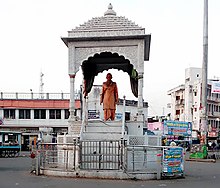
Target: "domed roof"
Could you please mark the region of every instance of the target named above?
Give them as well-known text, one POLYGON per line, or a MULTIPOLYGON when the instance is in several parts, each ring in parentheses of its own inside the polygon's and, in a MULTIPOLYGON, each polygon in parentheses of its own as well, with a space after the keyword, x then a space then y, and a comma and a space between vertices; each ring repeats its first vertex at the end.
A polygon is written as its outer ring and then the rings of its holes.
POLYGON ((113 9, 112 5, 110 4, 109 3, 108 9, 104 14, 104 16, 100 17, 96 17, 82 24, 71 31, 67 32, 69 33, 69 37, 84 37, 113 36, 121 36, 140 35, 144 35, 145 33, 145 29, 139 26, 133 22, 124 17, 120 16, 116 16, 116 12, 113 9))

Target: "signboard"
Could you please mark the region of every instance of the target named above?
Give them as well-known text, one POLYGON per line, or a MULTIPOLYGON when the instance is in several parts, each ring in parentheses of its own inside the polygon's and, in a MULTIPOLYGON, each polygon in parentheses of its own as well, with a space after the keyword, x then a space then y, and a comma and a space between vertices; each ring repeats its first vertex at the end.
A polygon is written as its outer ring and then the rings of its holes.
POLYGON ((218 137, 218 132, 212 131, 210 132, 208 132, 208 137, 218 137))
POLYGON ((183 152, 183 148, 179 147, 171 147, 169 148, 164 148, 163 153, 163 173, 166 177, 167 174, 168 176, 178 174, 183 174, 184 167, 183 152))
POLYGON ((164 134, 167 135, 185 136, 191 136, 192 132, 192 123, 190 122, 173 121, 172 121, 164 121, 164 134))
POLYGON ((218 81, 212 81, 211 89, 211 93, 219 93, 220 95, 220 82, 218 81))
POLYGON ((100 118, 100 114, 99 110, 88 110, 88 119, 99 119, 100 118))
POLYGON ((148 122, 147 125, 148 130, 154 131, 157 130, 163 130, 163 126, 162 122, 151 122, 153 123, 149 122, 151 123, 148 122))
POLYGON ((122 118, 122 113, 115 113, 115 119, 117 120, 121 120, 122 118))

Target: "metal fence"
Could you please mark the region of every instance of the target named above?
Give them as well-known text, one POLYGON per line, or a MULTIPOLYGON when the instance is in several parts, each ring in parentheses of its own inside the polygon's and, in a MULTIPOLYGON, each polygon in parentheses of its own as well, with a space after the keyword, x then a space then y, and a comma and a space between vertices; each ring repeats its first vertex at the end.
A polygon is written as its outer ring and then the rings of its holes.
POLYGON ((124 156, 125 152, 124 151, 125 145, 125 141, 82 141, 80 145, 80 169, 87 170, 118 170, 123 168, 124 164, 124 156))
POLYGON ((220 159, 220 150, 208 150, 208 154, 207 158, 210 159, 220 159))
POLYGON ((125 140, 113 141, 82 141, 78 142, 76 140, 72 143, 61 144, 53 143, 40 143, 37 149, 32 151, 36 157, 34 163, 37 167, 35 168, 46 169, 56 169, 71 170, 69 171, 75 170, 79 168, 83 170, 116 170, 123 169, 124 164, 125 150, 124 152, 125 146, 125 140))
POLYGON ((38 145, 38 148, 35 153, 36 153, 36 166, 40 166, 35 168, 38 169, 36 168, 45 169, 54 169, 70 170, 75 170, 76 168, 76 159, 75 161, 76 155, 76 148, 77 144, 75 142, 72 144, 67 144, 47 143, 42 143, 38 145))
POLYGON ((159 146, 138 145, 131 145, 127 147, 127 160, 131 162, 126 163, 128 164, 127 169, 128 172, 146 172, 157 173, 162 170, 161 169, 162 158, 163 148, 159 146))
POLYGON ((176 146, 175 148, 163 146, 135 145, 127 145, 127 140, 99 141, 80 141, 77 139, 72 143, 65 144, 49 143, 43 143, 39 144, 36 150, 35 155, 36 153, 35 164, 36 174, 39 175, 40 173, 40 169, 45 170, 73 171, 86 170, 90 171, 111 170, 109 171, 119 170, 124 172, 128 174, 156 174, 158 180, 160 179, 164 169, 165 169, 165 165, 171 164, 170 169, 172 171, 172 164, 176 164, 176 160, 178 158, 182 161, 180 165, 184 165, 184 156, 180 156, 174 153, 169 154, 167 160, 174 155, 179 158, 174 157, 174 161, 166 160, 164 162, 164 151, 170 149, 181 148, 176 146))

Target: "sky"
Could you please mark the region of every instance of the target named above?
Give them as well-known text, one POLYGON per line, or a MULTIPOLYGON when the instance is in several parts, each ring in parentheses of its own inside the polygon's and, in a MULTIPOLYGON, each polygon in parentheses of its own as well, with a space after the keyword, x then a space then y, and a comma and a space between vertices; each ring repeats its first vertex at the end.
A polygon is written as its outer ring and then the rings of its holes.
MULTIPOLYGON (((204 0, 79 0, 0 0, 0 68, 1 72, 0 77, 0 92, 30 92, 30 88, 35 93, 39 93, 40 79, 40 72, 43 71, 44 92, 52 92, 56 93, 63 92, 70 93, 68 70, 68 49, 62 41, 60 37, 66 37, 69 31, 95 17, 102 17, 110 2, 113 6, 113 10, 117 13, 117 16, 123 16, 134 22, 145 29, 145 34, 151 34, 150 59, 144 62, 144 86, 143 91, 144 97, 144 101, 149 103, 149 115, 166 115, 169 111, 166 106, 170 101, 167 91, 179 85, 184 84, 185 73, 185 69, 191 67, 202 67, 203 47, 203 18, 204 0)), ((209 10, 208 49, 208 78, 220 77, 220 58, 219 54, 220 34, 220 0, 209 0, 209 10)), ((120 72, 116 70, 111 70, 113 77, 113 81, 117 81, 120 99, 125 95, 127 99, 136 100, 131 91, 129 79, 126 73, 120 72)), ((97 75, 94 84, 101 85, 105 78, 106 72, 97 75)), ((80 70, 76 76, 76 88, 77 90, 82 82, 82 75, 80 70)))

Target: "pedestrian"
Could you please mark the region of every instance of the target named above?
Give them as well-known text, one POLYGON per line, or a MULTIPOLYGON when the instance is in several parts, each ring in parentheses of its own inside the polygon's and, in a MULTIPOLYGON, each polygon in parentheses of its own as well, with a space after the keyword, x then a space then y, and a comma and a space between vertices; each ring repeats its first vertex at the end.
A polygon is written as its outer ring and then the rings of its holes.
POLYGON ((176 146, 176 143, 173 139, 170 144, 170 146, 176 146))
POLYGON ((212 150, 214 150, 216 146, 216 145, 215 141, 213 141, 211 146, 212 150))

